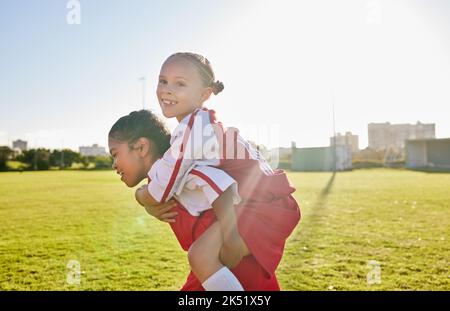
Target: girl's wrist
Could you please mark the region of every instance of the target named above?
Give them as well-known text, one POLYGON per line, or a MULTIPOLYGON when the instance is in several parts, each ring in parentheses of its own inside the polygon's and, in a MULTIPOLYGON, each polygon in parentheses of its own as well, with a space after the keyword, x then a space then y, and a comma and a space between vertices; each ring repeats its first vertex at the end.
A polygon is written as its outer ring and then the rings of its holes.
POLYGON ((226 244, 228 241, 232 242, 237 240, 240 239, 240 235, 238 230, 236 226, 234 226, 230 228, 226 228, 223 233, 224 241, 226 244))

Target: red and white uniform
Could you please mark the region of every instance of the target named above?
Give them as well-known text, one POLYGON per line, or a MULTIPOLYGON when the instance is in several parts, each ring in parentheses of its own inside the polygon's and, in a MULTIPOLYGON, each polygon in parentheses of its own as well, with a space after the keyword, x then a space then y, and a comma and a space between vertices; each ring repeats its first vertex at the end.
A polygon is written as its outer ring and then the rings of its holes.
POLYGON ((153 165, 148 174, 151 181, 148 185, 148 190, 152 197, 159 202, 163 203, 172 198, 174 194, 180 194, 184 187, 189 176, 189 172, 195 167, 208 166, 220 166, 225 158, 244 158, 245 154, 249 154, 251 158, 258 160, 261 168, 266 174, 274 173, 270 167, 254 148, 238 135, 238 130, 232 129, 235 131, 225 138, 223 126, 215 121, 214 111, 203 108, 196 110, 187 116, 181 121, 172 134, 170 142, 171 146, 165 153, 162 158, 156 161, 153 165), (235 144, 236 139, 240 144, 235 144))
MULTIPOLYGON (((173 194, 173 197, 193 216, 198 216, 203 212, 209 209, 212 209, 212 204, 219 196, 223 192, 231 186, 233 197, 233 204, 237 204, 241 202, 238 192, 238 186, 235 180, 222 170, 209 166, 196 166, 188 172, 187 176, 184 180, 184 184, 178 193, 173 194)), ((149 180, 152 180, 149 173, 149 180)))
POLYGON ((149 176, 151 181, 148 185, 148 190, 154 199, 162 203, 172 198, 174 194, 180 194, 187 180, 189 172, 196 166, 216 166, 220 164, 220 156, 218 152, 218 142, 214 131, 210 125, 209 113, 198 109, 184 118, 176 128, 172 134, 170 142, 171 146, 165 153, 162 158, 156 161, 149 172, 149 176), (205 150, 202 149, 206 146, 205 150))
MULTIPOLYGON (((221 123, 216 122, 214 111, 202 108, 195 111, 182 120, 172 136, 171 147, 149 172, 150 181, 148 188, 151 195, 157 200, 164 202, 173 196, 181 198, 187 185, 194 180, 193 175, 201 179, 220 182, 221 177, 209 176, 210 171, 201 169, 205 166, 214 166, 223 171, 238 184, 239 204, 235 205, 239 232, 250 250, 251 255, 244 258, 232 271, 246 290, 280 290, 275 272, 283 254, 285 242, 300 220, 300 209, 292 194, 295 190, 289 182, 285 173, 279 170, 273 171, 256 150, 240 136, 238 130, 233 128, 223 129, 221 123), (198 170, 202 173, 195 175, 198 170)), ((216 220, 213 209, 206 209, 196 217, 194 213, 187 211, 187 206, 181 203, 175 209, 179 214, 171 226, 183 249, 188 250, 190 245, 216 220)), ((182 290, 203 290, 201 284, 191 272, 182 290)), ((211 182, 205 182, 211 187, 211 182)), ((185 201, 189 206, 189 200, 185 201)))

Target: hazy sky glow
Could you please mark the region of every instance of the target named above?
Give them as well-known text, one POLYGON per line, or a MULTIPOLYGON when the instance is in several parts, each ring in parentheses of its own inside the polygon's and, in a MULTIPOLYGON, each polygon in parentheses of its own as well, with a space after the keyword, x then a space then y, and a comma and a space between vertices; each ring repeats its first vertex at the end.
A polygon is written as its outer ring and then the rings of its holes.
MULTIPOLYGON (((184 1, 141 1, 97 0, 81 1, 81 25, 70 25, 66 23, 67 0, 19 1, 2 1, 0 8, 0 146, 18 138, 28 140, 31 147, 40 146, 59 148, 63 145, 74 149, 95 143, 107 146, 107 131, 120 116, 142 108, 141 75, 146 77, 146 106, 159 113, 155 92, 160 66, 166 57, 176 51, 193 51, 205 55, 212 63, 218 79, 224 82, 226 90, 208 102, 207 106, 216 110, 219 117, 226 125, 238 126, 253 139, 270 146, 289 146, 292 140, 299 146, 326 146, 332 133, 331 98, 334 93, 337 131, 351 131, 360 136, 360 147, 367 147, 367 124, 371 122, 414 123, 418 121, 436 123, 437 137, 450 137, 450 0, 349 1, 249 1, 212 1, 206 0, 184 1)), ((169 119, 168 123, 172 129, 176 121, 169 119)))

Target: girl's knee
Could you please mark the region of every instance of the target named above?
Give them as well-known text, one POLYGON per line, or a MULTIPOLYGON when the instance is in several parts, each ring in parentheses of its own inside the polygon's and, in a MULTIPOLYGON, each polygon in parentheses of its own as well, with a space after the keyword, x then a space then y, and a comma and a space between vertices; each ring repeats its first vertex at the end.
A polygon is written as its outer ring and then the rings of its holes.
POLYGON ((196 275, 198 279, 202 282, 215 272, 222 267, 217 254, 213 254, 207 248, 200 244, 195 243, 191 245, 188 251, 188 259, 192 272, 196 275))
POLYGON ((191 267, 194 273, 195 273, 195 271, 200 269, 202 266, 207 264, 208 262, 208 257, 206 254, 206 250, 202 248, 200 244, 194 242, 190 247, 188 251, 188 260, 191 267))

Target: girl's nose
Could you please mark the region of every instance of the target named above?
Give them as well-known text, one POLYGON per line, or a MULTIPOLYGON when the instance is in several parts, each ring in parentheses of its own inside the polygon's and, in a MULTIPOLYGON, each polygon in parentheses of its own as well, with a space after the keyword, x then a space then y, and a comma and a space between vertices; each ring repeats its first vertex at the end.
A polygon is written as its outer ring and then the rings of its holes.
POLYGON ((168 94, 173 94, 173 92, 172 87, 167 84, 166 84, 162 86, 162 92, 168 94))
POLYGON ((173 94, 173 92, 171 88, 170 87, 166 87, 165 93, 171 95, 173 94))

